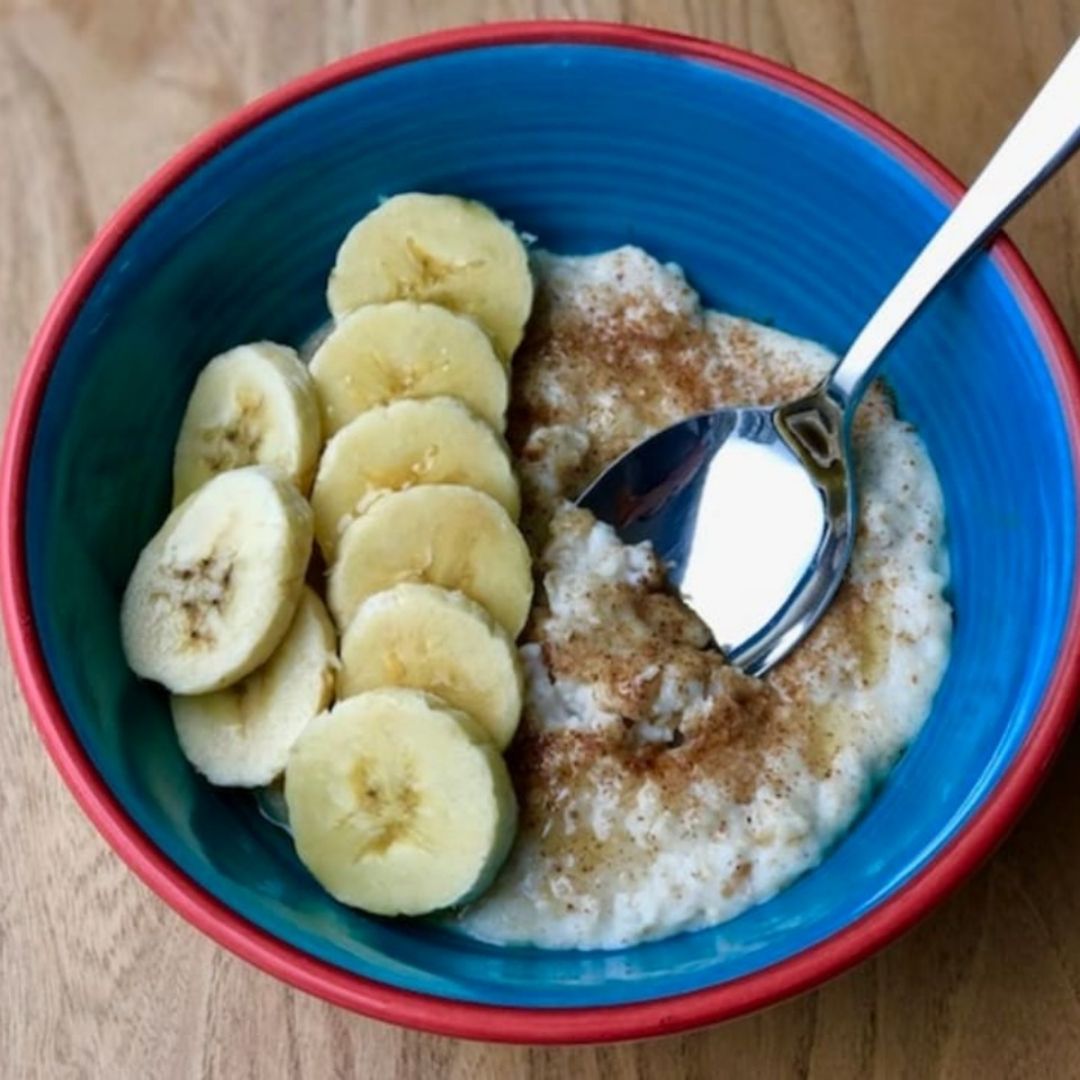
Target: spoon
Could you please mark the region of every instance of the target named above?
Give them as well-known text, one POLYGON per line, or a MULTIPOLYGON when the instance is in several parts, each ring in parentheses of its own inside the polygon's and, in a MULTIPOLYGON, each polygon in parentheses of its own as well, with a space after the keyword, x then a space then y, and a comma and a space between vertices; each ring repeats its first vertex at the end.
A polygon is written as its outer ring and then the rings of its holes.
POLYGON ((624 542, 651 541, 688 603, 705 621, 730 662, 753 676, 765 673, 802 640, 827 608, 844 575, 853 547, 857 507, 850 435, 855 410, 883 353, 941 284, 1069 157, 1080 141, 1080 41, 1074 45, 966 194, 882 303, 826 379, 805 398, 771 407, 724 408, 684 420, 643 440, 607 468, 580 496, 577 503, 614 527, 624 542))

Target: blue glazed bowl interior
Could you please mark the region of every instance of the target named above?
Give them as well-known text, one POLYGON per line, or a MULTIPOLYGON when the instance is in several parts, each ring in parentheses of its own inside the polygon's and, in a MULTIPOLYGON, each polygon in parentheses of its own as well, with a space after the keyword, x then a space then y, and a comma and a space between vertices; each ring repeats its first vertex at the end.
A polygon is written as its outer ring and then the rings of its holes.
POLYGON ((218 351, 254 337, 298 343, 326 318, 323 287, 336 247, 349 225, 387 194, 414 189, 467 194, 485 201, 552 250, 583 253, 629 242, 682 265, 707 302, 842 349, 946 212, 940 200, 889 154, 838 120, 753 77, 696 61, 596 45, 526 45, 474 49, 401 65, 326 91, 280 113, 225 148, 157 205, 107 268, 73 326, 51 377, 33 446, 27 505, 27 544, 35 620, 56 691, 93 763, 136 823, 184 872, 249 921, 316 957, 397 986, 463 1000, 509 1005, 580 1006, 638 1001, 714 985, 789 958, 866 914, 936 857, 992 790, 1029 730, 1061 642, 1074 573, 1074 480, 1062 410, 1036 338, 998 267, 985 257, 953 283, 893 351, 886 366, 902 411, 925 436, 946 496, 956 622, 952 661, 927 726, 856 826, 818 868, 773 900, 720 927, 608 954, 491 948, 421 922, 380 921, 336 905, 299 865, 287 837, 262 821, 249 798, 199 781, 178 752, 164 693, 131 677, 119 650, 118 602, 137 553, 167 513, 171 449, 184 403, 202 363, 218 351))

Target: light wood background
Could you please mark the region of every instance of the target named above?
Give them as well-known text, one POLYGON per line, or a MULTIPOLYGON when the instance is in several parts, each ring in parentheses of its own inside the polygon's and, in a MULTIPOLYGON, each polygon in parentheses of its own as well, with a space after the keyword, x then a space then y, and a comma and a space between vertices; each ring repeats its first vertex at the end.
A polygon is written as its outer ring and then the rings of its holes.
MULTIPOLYGON (((1080 748, 1074 739, 1030 814, 988 867, 899 945, 821 990, 751 1018, 692 1036, 604 1049, 536 1050, 472 1044, 401 1031, 347 1014, 281 985, 209 943, 130 875, 78 811, 40 748, 4 657, 0 669, 0 1078, 378 1077, 489 1080, 520 1077, 622 1080, 639 1077, 1064 1077, 1080 1075, 1080 748)), ((413 0, 0 0, 0 395, 6 404, 29 337, 78 251, 130 190, 188 137, 243 102, 298 73, 371 44, 439 26, 515 17, 595 17, 661 25, 746 46, 827 81, 873 107, 914 135, 963 176, 970 178, 1080 28, 1080 0, 577 0, 413 0)), ((1080 340, 1080 168, 1078 161, 1012 227, 1075 338, 1080 340)))

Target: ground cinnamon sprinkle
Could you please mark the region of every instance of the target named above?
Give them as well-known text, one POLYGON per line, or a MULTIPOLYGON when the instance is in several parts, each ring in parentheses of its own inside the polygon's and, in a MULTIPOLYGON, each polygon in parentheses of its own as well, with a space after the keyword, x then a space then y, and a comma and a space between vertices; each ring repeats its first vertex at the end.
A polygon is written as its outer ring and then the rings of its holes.
POLYGON ((634 444, 642 431, 661 428, 672 415, 685 416, 708 408, 713 392, 700 378, 709 350, 709 335, 700 310, 674 311, 659 297, 644 290, 628 298, 612 285, 596 285, 588 297, 567 305, 556 284, 549 281, 540 285, 525 341, 514 358, 509 431, 512 449, 528 459, 529 435, 541 426, 579 423, 582 417, 610 411, 609 422, 590 428, 591 443, 580 467, 583 481, 634 444), (560 388, 557 397, 548 391, 553 384, 560 388))
POLYGON ((522 480, 524 530, 537 560, 537 598, 521 643, 528 674, 525 716, 507 756, 522 812, 518 843, 494 888, 461 917, 469 931, 491 940, 522 940, 557 946, 611 946, 730 917, 809 867, 860 806, 868 783, 890 766, 928 704, 944 665, 948 610, 926 560, 940 542, 940 499, 929 463, 908 457, 910 429, 896 422, 887 394, 875 388, 861 410, 854 433, 857 456, 889 460, 888 481, 860 523, 853 572, 810 638, 762 681, 729 668, 702 623, 669 588, 652 554, 626 546, 568 502, 611 461, 653 430, 720 404, 767 404, 809 391, 834 358, 823 349, 737 318, 706 311, 677 268, 660 266, 639 250, 626 248, 587 260, 535 254, 537 298, 525 341, 514 358, 509 437, 522 480), (913 689, 907 713, 895 722, 876 693, 887 677, 913 689), (898 580, 914 571, 921 586, 908 607, 898 599, 898 580), (896 508, 907 534, 888 518, 898 491, 927 509, 896 508), (897 548, 901 534, 920 538, 918 558, 897 548))
MULTIPOLYGON (((530 738, 528 722, 512 759, 520 790, 527 803, 543 792, 573 784, 573 770, 593 771, 600 757, 623 778, 626 798, 646 778, 662 786, 666 804, 677 810, 698 776, 726 785, 737 802, 747 799, 766 772, 765 762, 783 745, 806 751, 817 711, 800 700, 800 686, 812 675, 818 652, 835 648, 837 638, 861 638, 868 605, 859 588, 849 585, 816 635, 819 645, 781 669, 782 695, 769 684, 747 679, 726 666, 697 617, 658 579, 647 586, 612 585, 592 597, 592 603, 605 614, 605 633, 584 629, 559 642, 543 635, 543 590, 527 639, 541 641, 544 659, 554 678, 571 677, 595 688, 602 703, 625 718, 626 726, 605 739, 570 731, 530 738), (680 730, 678 746, 662 742, 643 743, 634 733, 637 725, 652 723, 660 672, 666 670, 687 685, 717 692, 712 708, 680 730), (640 679, 642 671, 657 671, 656 676, 640 679)), ((688 285, 680 304, 644 286, 627 296, 624 282, 600 283, 566 296, 557 277, 542 276, 528 333, 514 361, 510 441, 524 467, 525 519, 540 557, 557 497, 572 496, 593 476, 648 432, 721 402, 762 403, 794 396, 812 386, 813 377, 782 363, 764 363, 755 329, 740 320, 709 320, 688 285), (529 465, 547 452, 536 433, 557 425, 584 426, 588 436, 587 450, 546 491, 530 481, 529 465), (595 423, 607 410, 616 412, 614 419, 595 423)))
MULTIPOLYGON (((803 749, 807 730, 799 715, 768 683, 746 677, 727 665, 701 622, 668 588, 658 572, 633 585, 625 582, 594 584, 582 600, 602 617, 601 625, 551 629, 552 618, 542 606, 533 633, 551 677, 588 685, 598 706, 621 720, 602 731, 543 731, 541 717, 527 718, 509 761, 530 820, 550 820, 565 797, 605 776, 617 777, 618 797, 629 809, 645 782, 660 792, 666 809, 678 815, 692 810, 696 782, 723 786, 734 802, 746 802, 765 776, 777 750, 786 745, 803 749), (665 694, 679 702, 675 709, 664 708, 658 699, 665 694)), ((563 510, 556 516, 555 531, 559 544, 585 542, 594 520, 583 511, 563 510)))

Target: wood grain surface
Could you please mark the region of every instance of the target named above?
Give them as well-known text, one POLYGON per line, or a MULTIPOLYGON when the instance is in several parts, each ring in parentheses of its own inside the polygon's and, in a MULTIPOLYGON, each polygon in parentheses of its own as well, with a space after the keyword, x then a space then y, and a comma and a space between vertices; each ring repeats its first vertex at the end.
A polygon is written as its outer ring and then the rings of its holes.
MULTIPOLYGON (((78 811, 37 742, 5 657, 0 665, 0 1078, 393 1077, 510 1078, 829 1077, 1067 1077, 1080 1075, 1080 747, 1074 738, 1029 814, 992 862, 922 925, 886 952, 824 988, 760 1015, 694 1035, 614 1048, 537 1050, 473 1044, 406 1032, 347 1014, 279 984, 208 942, 131 876, 78 811)), ((566 0, 305 0, 0 0, 0 396, 7 402, 30 336, 79 250, 130 190, 190 136, 250 98, 296 74, 366 46, 437 26, 520 17, 593 17, 665 26, 745 46, 833 84, 897 122, 964 177, 971 177, 1080 28, 1080 0, 566 0)), ((1011 229, 1076 339, 1080 339, 1080 163, 1073 163, 1011 229)))

